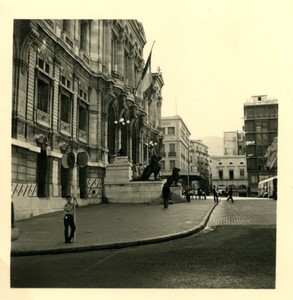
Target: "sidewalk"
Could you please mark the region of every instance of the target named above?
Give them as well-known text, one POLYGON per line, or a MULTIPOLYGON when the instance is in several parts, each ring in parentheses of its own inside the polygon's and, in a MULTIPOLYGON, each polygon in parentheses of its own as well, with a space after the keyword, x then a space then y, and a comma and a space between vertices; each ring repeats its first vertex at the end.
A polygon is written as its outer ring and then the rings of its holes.
POLYGON ((76 235, 75 242, 70 244, 64 244, 63 212, 61 211, 38 216, 21 221, 15 222, 15 226, 20 232, 18 239, 11 242, 11 255, 13 256, 62 253, 117 248, 153 243, 177 238, 194 233, 203 229, 206 224, 211 213, 215 206, 211 196, 204 200, 191 200, 191 202, 178 203, 169 205, 169 209, 164 209, 162 204, 104 204, 79 207, 76 214, 76 235))

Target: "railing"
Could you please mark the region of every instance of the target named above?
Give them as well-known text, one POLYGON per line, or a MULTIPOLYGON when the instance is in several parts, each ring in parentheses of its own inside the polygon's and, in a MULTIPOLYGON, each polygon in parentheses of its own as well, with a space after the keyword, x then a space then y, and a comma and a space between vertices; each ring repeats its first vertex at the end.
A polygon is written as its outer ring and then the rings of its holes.
POLYGON ((168 152, 168 156, 171 157, 172 156, 176 156, 176 152, 168 152))

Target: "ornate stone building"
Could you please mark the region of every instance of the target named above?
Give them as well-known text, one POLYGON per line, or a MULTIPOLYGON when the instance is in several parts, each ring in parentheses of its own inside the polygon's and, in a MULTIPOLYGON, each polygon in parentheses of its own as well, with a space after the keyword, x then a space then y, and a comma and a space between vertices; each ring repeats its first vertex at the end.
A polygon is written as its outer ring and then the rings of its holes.
POLYGON ((152 141, 161 144, 162 134, 160 130, 162 97, 161 92, 164 83, 161 72, 148 74, 141 80, 145 64, 143 57, 143 49, 147 41, 142 24, 135 20, 15 20, 13 38, 13 84, 12 107, 12 199, 14 203, 16 220, 60 209, 64 204, 63 198, 69 192, 81 200, 81 204, 100 203, 103 199, 103 183, 106 165, 112 162, 119 149, 135 163, 147 164, 149 154, 148 143, 152 141))

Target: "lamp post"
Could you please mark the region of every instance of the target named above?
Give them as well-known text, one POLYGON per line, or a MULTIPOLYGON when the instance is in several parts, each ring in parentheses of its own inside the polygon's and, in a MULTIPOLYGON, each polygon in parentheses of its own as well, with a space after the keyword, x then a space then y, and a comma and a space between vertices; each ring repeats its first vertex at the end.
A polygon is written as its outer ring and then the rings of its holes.
POLYGON ((194 153, 194 149, 190 149, 190 141, 188 141, 188 158, 187 162, 188 166, 187 177, 187 185, 189 189, 190 186, 190 153, 194 153))
POLYGON ((152 156, 154 153, 154 149, 156 148, 157 144, 158 143, 154 142, 152 140, 150 141, 145 144, 147 147, 149 154, 149 156, 152 156))
POLYGON ((119 120, 115 120, 114 123, 114 125, 118 126, 118 145, 119 151, 120 151, 122 143, 121 137, 121 133, 122 129, 125 125, 129 125, 130 124, 130 120, 125 120, 122 116, 119 120))

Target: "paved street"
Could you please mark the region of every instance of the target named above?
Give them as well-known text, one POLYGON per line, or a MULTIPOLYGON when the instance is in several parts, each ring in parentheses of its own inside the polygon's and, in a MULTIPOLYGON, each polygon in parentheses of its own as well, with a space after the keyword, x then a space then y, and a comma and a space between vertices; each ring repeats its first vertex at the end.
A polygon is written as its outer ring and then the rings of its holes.
MULTIPOLYGON (((236 198, 234 204, 222 200, 214 209, 207 226, 203 231, 188 237, 155 244, 112 250, 92 251, 64 254, 11 257, 11 287, 68 288, 196 288, 265 289, 275 289, 276 248, 276 201, 265 199, 240 200, 236 198)), ((188 203, 181 203, 175 211, 183 213, 189 208, 188 203)), ((197 203, 201 206, 203 202, 192 200, 192 207, 196 207, 197 203)), ((166 212, 163 210, 158 214, 166 212)))
POLYGON ((220 198, 220 203, 213 212, 208 223, 208 226, 229 225, 276 225, 276 208, 277 202, 273 200, 269 199, 250 198, 246 199, 242 198, 240 201, 237 197, 232 204, 231 201, 227 202, 225 198, 220 198))

